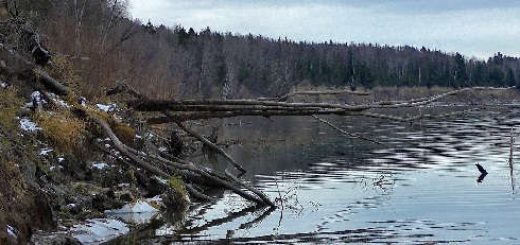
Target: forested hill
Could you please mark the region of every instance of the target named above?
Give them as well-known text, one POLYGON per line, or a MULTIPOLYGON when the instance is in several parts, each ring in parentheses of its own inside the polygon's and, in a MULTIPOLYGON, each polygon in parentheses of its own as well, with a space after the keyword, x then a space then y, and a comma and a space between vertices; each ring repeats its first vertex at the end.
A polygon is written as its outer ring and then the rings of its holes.
POLYGON ((369 88, 376 86, 438 86, 457 87, 482 85, 499 86, 511 86, 520 81, 520 59, 497 54, 487 60, 469 59, 459 54, 406 46, 395 47, 372 44, 338 43, 316 43, 296 42, 284 39, 273 39, 260 36, 213 32, 209 29, 198 31, 178 26, 172 28, 143 23, 128 16, 124 2, 113 0, 46 0, 36 4, 26 0, 27 4, 20 3, 21 13, 32 17, 40 30, 46 34, 45 43, 60 56, 73 65, 74 71, 82 81, 77 81, 85 90, 95 93, 101 85, 108 86, 117 80, 125 80, 158 97, 218 97, 234 98, 248 96, 276 96, 287 92, 292 86, 304 84, 332 86, 350 86, 354 89, 369 88))

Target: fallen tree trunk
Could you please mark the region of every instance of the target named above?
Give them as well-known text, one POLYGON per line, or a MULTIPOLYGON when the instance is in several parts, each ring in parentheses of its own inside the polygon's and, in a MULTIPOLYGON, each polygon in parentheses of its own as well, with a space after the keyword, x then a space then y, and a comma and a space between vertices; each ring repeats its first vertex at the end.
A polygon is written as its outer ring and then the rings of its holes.
POLYGON ((242 116, 262 116, 266 117, 277 116, 300 116, 323 115, 332 115, 330 114, 339 115, 356 115, 356 112, 347 111, 340 109, 331 109, 325 110, 313 109, 308 110, 298 110, 282 111, 278 110, 274 111, 268 110, 238 110, 228 111, 206 112, 180 113, 171 113, 171 116, 167 117, 161 117, 151 118, 147 119, 147 123, 152 124, 160 124, 176 122, 182 122, 186 121, 207 119, 218 118, 226 118, 242 116))
MULTIPOLYGON (((226 158, 233 166, 243 173, 247 171, 228 154, 215 144, 199 134, 189 128, 182 123, 183 122, 176 121, 176 125, 183 130, 196 138, 215 151, 216 151, 226 158)), ((171 115, 164 113, 170 118, 171 118, 171 115)))
POLYGON ((55 94, 62 95, 64 96, 69 94, 69 90, 68 87, 64 86, 62 83, 48 75, 47 73, 39 69, 33 69, 34 73, 36 77, 40 79, 43 84, 49 89, 53 91, 55 94))
MULTIPOLYGON (((121 142, 106 122, 98 117, 92 115, 88 115, 91 119, 101 126, 106 135, 111 139, 116 149, 122 153, 125 156, 131 159, 133 163, 147 171, 163 178, 169 179, 173 176, 151 165, 134 154, 139 152, 127 146, 121 142)), ((192 164, 183 165, 165 160, 168 164, 176 170, 184 170, 192 172, 201 176, 219 186, 221 186, 234 192, 242 197, 259 205, 265 205, 274 206, 274 204, 267 198, 262 195, 260 199, 243 191, 226 180, 213 176, 207 172, 196 167, 192 164)), ((196 191, 194 193, 200 196, 196 191)), ((203 197, 204 199, 208 199, 207 197, 203 197)), ((234 178, 233 181, 237 181, 234 178)), ((256 195, 257 191, 254 192, 256 195)))
POLYGON ((471 87, 452 91, 426 98, 422 98, 404 102, 400 101, 388 102, 376 102, 371 104, 353 105, 326 103, 293 103, 274 101, 238 100, 228 100, 224 101, 210 100, 194 101, 196 100, 178 101, 150 100, 129 101, 128 105, 136 110, 147 112, 159 111, 163 112, 168 111, 172 111, 169 116, 148 119, 149 124, 160 124, 164 123, 216 118, 224 118, 242 116, 294 116, 323 115, 329 114, 342 115, 354 115, 359 116, 374 117, 399 121, 408 121, 401 118, 389 115, 366 112, 372 109, 384 109, 427 106, 446 97, 469 91, 490 90, 508 90, 514 87, 503 88, 485 87, 471 87))
MULTIPOLYGON (((223 150, 215 144, 199 134, 192 130, 187 127, 182 123, 184 121, 177 118, 167 110, 160 110, 161 113, 165 115, 169 119, 177 124, 179 128, 186 132, 193 137, 194 137, 200 141, 211 149, 219 153, 230 162, 233 166, 239 170, 242 174, 246 172, 244 168, 228 154, 223 150)), ((124 91, 128 92, 133 96, 137 98, 141 101, 149 101, 149 99, 145 96, 129 85, 121 81, 117 83, 117 87, 108 92, 112 94, 120 93, 124 91)))

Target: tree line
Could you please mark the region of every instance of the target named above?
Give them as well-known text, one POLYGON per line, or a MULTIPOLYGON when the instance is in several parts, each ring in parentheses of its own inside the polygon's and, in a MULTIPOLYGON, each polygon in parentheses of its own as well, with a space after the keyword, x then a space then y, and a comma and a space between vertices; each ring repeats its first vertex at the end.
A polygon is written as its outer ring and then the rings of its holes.
POLYGON ((78 78, 78 86, 94 95, 117 80, 123 80, 141 89, 147 94, 163 98, 229 98, 271 96, 277 96, 287 93, 293 86, 306 85, 337 87, 349 87, 354 90, 382 86, 439 86, 456 88, 474 86, 513 86, 520 82, 520 59, 498 53, 486 60, 466 57, 459 53, 448 53, 437 50, 407 46, 391 46, 375 44, 321 42, 297 42, 283 38, 275 39, 252 34, 244 35, 211 31, 209 27, 200 31, 180 26, 170 27, 162 25, 157 26, 131 19, 127 13, 125 0, 42 0, 38 1, 18 0, 19 12, 31 18, 36 26, 47 35, 46 42, 49 47, 64 58, 78 78))

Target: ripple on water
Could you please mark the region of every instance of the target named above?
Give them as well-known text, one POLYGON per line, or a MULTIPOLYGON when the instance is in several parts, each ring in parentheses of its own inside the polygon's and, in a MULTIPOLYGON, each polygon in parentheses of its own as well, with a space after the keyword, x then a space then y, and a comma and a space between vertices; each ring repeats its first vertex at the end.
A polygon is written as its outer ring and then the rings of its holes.
MULTIPOLYGON (((520 119, 514 117, 520 110, 516 109, 504 117, 498 117, 498 112, 491 114, 471 113, 462 120, 423 121, 421 125, 406 126, 401 124, 369 119, 358 124, 356 120, 330 119, 340 127, 365 135, 374 135, 385 144, 376 145, 362 141, 347 139, 314 121, 302 118, 269 126, 264 133, 285 131, 273 130, 278 127, 288 130, 294 124, 306 131, 303 136, 300 129, 288 136, 297 141, 299 137, 320 139, 327 135, 325 140, 305 145, 298 144, 292 147, 289 143, 279 150, 272 148, 268 152, 258 148, 254 158, 244 152, 252 149, 240 148, 233 154, 244 157, 242 162, 254 162, 254 183, 274 199, 282 195, 287 196, 287 205, 264 216, 264 211, 249 211, 235 194, 224 193, 224 198, 212 206, 192 211, 201 213, 187 222, 189 232, 180 232, 180 241, 195 243, 205 241, 242 244, 327 244, 360 243, 426 244, 449 243, 486 244, 492 243, 513 244, 520 238, 516 218, 520 216, 520 199, 516 191, 516 177, 518 170, 514 169, 511 177, 508 162, 511 125, 520 125, 520 119), (474 163, 481 163, 490 172, 481 183, 477 183, 478 173, 474 163)), ((156 231, 156 236, 165 238, 161 242, 179 241, 178 231, 166 225, 156 231)), ((249 138, 251 132, 243 131, 244 136, 249 138)), ((235 134, 240 134, 243 129, 237 128, 235 134)))

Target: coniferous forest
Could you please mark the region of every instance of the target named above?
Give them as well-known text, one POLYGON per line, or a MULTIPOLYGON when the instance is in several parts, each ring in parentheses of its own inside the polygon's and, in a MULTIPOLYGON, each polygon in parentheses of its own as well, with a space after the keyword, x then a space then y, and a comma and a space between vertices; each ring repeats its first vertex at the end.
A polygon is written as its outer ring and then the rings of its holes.
POLYGON ((112 0, 72 1, 45 0, 41 1, 20 1, 18 8, 26 15, 37 14, 36 25, 47 37, 44 41, 51 50, 59 54, 65 54, 66 63, 72 63, 76 73, 89 80, 85 83, 77 82, 92 94, 96 94, 101 86, 108 86, 117 80, 122 79, 162 98, 218 97, 234 98, 243 97, 278 96, 287 92, 295 85, 312 85, 332 87, 349 87, 354 90, 379 86, 417 86, 428 87, 437 86, 457 88, 471 86, 515 86, 520 80, 520 59, 497 54, 485 60, 465 56, 459 53, 448 53, 423 47, 399 46, 390 46, 375 44, 326 42, 322 43, 296 42, 283 38, 274 39, 252 34, 239 34, 212 32, 208 26, 204 31, 180 26, 170 27, 162 25, 158 26, 132 19, 127 12, 127 4, 123 1, 112 0), (44 21, 48 19, 57 21, 44 21))

